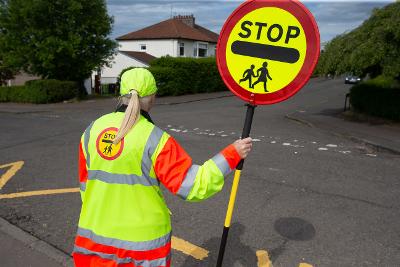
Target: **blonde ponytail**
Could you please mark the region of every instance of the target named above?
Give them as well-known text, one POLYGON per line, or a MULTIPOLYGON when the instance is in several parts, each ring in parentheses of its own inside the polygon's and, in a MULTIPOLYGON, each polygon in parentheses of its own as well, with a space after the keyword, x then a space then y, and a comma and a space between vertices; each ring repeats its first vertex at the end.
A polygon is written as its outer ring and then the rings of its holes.
MULTIPOLYGON (((138 95, 137 91, 134 90, 133 89, 129 95, 130 97, 128 105, 126 111, 125 110, 125 115, 114 140, 113 139, 113 144, 118 144, 126 135, 130 130, 137 122, 140 116, 140 104, 138 95)), ((122 102, 125 102, 123 98, 122 102)))

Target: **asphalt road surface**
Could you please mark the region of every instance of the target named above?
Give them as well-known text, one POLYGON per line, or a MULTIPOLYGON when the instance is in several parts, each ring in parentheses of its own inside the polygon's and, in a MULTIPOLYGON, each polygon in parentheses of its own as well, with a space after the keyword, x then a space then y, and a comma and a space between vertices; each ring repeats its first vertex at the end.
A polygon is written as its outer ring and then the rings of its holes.
MULTIPOLYGON (((285 115, 294 112, 311 112, 321 109, 326 116, 333 116, 342 109, 345 95, 349 88, 342 80, 324 80, 314 79, 300 92, 288 101, 276 105, 257 107, 251 135, 254 139, 254 148, 244 166, 223 266, 257 266, 256 251, 267 250, 274 266, 298 266, 303 262, 315 266, 400 266, 400 174, 400 156, 375 151, 329 132, 321 130, 287 119, 285 115)), ((115 100, 106 99, 76 103, 46 105, 24 112, 0 112, 0 165, 24 160, 24 165, 6 184, 0 192, 4 194, 29 191, 77 187, 77 149, 81 134, 90 122, 103 114, 113 111, 115 100)), ((224 97, 195 102, 155 106, 151 114, 157 125, 167 131, 177 139, 198 164, 208 159, 240 136, 246 109, 243 103, 235 97, 224 97)), ((72 250, 80 207, 80 193, 60 194, 0 199, 0 216, 37 237, 68 253, 72 250)), ((165 198, 172 212, 173 234, 178 237, 210 251, 209 257, 201 261, 177 251, 173 251, 173 266, 215 266, 232 180, 231 174, 227 179, 223 191, 207 201, 199 203, 187 203, 165 191, 165 198)), ((0 172, 0 176, 6 172, 4 167, 0 172)))

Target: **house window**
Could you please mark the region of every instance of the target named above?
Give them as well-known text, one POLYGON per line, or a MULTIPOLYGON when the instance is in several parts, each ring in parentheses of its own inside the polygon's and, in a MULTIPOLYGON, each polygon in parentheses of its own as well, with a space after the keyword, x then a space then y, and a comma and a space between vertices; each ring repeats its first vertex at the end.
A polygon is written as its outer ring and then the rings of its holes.
POLYGON ((184 48, 184 43, 179 43, 179 56, 184 56, 185 55, 184 48))
POLYGON ((200 57, 207 57, 207 53, 208 45, 203 43, 199 43, 198 46, 197 56, 200 57))
POLYGON ((146 51, 147 47, 146 48, 146 44, 141 44, 140 47, 141 52, 142 51, 146 51))

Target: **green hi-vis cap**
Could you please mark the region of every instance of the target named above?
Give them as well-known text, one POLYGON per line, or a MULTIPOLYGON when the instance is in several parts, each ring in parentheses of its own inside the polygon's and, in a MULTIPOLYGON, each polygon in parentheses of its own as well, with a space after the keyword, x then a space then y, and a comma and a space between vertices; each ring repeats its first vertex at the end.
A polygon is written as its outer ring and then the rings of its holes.
POLYGON ((127 94, 132 90, 137 90, 139 97, 143 97, 151 95, 156 93, 157 89, 155 80, 151 72, 146 69, 142 68, 134 68, 123 73, 121 79, 120 96, 127 94))

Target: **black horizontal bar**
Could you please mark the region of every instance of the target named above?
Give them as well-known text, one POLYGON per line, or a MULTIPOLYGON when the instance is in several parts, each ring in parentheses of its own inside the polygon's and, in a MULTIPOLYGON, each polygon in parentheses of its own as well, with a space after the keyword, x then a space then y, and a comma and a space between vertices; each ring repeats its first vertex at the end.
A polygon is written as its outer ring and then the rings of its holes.
POLYGON ((298 50, 293 48, 282 47, 256 43, 241 41, 236 41, 232 43, 231 49, 234 54, 259 58, 288 63, 295 63, 299 60, 300 54, 298 50))
POLYGON ((110 144, 114 142, 111 140, 102 139, 102 142, 106 143, 110 143, 110 144))

